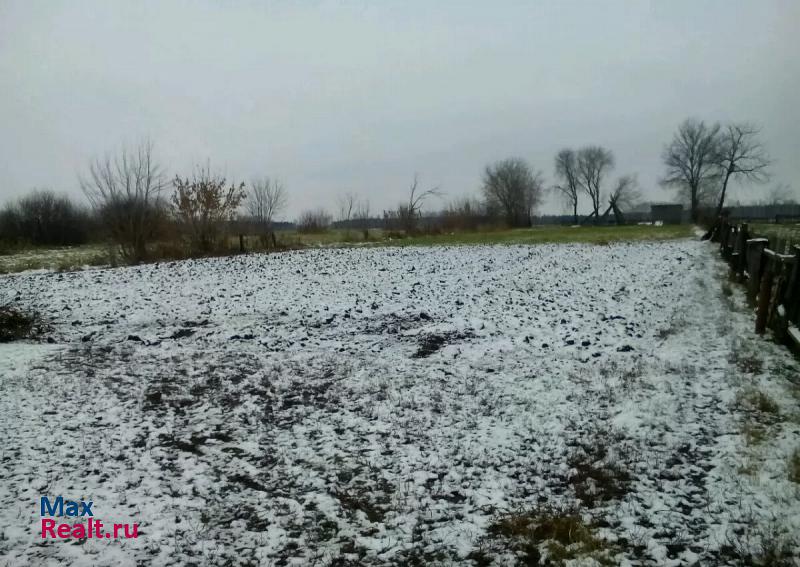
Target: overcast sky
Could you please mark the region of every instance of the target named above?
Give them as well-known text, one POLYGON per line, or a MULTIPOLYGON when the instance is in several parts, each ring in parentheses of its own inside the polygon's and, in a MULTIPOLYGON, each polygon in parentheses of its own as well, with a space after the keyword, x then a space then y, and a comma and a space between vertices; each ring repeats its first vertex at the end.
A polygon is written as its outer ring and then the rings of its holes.
MULTIPOLYGON (((748 120, 763 126, 763 140, 774 160, 773 180, 762 192, 777 183, 800 186, 800 5, 798 1, 529 2, 381 1, 370 2, 140 1, 0 1, 0 202, 36 187, 47 187, 79 196, 77 177, 90 158, 149 137, 170 173, 184 173, 203 162, 239 181, 266 174, 282 179, 290 193, 289 219, 311 205, 333 208, 337 194, 350 191, 369 197, 374 211, 396 204, 417 171, 424 185, 439 185, 448 197, 479 193, 482 170, 488 162, 512 156, 521 156, 553 182, 553 156, 560 147, 601 144, 613 150, 618 161, 613 176, 636 172, 648 199, 669 200, 672 194, 657 185, 662 169, 660 153, 680 122, 689 115, 713 121, 748 120)), ((552 198, 543 210, 557 213, 563 207, 552 198)))

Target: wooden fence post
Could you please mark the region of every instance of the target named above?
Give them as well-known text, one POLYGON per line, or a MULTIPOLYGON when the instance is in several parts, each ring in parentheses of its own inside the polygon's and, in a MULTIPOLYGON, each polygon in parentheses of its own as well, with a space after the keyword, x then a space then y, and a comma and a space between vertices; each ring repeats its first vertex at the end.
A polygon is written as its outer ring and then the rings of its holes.
POLYGON ((731 257, 731 245, 735 238, 736 227, 732 225, 728 225, 723 233, 722 237, 721 248, 722 255, 725 260, 730 261, 731 257))
POLYGON ((763 252, 769 241, 763 238, 749 239, 746 244, 747 270, 747 295, 750 302, 754 301, 758 292, 760 284, 763 252))
POLYGON ((244 237, 242 234, 239 234, 239 249, 240 253, 244 253, 245 252, 245 248, 244 237))
POLYGON ((793 245, 794 262, 786 289, 786 294, 784 300, 787 313, 787 318, 791 323, 800 324, 800 245, 793 245))
POLYGON ((739 280, 740 280, 745 269, 746 263, 746 252, 748 236, 748 225, 745 223, 739 227, 732 257, 732 264, 733 270, 739 280))
POLYGON ((758 291, 755 332, 762 335, 765 332, 769 313, 774 271, 776 260, 775 253, 771 250, 765 249, 762 254, 764 266, 758 291))
POLYGON ((727 225, 727 221, 720 217, 717 220, 716 226, 712 230, 711 241, 719 243, 722 239, 722 235, 727 225))

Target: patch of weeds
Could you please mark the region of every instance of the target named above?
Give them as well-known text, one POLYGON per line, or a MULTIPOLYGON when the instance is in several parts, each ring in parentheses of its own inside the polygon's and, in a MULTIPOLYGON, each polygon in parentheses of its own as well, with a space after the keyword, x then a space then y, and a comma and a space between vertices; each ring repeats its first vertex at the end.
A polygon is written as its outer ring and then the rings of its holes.
MULTIPOLYGON (((800 374, 800 366, 792 363, 785 362, 772 365, 770 368, 770 374, 777 378, 777 376, 793 383, 798 384, 797 378, 800 374)), ((800 394, 800 389, 795 389, 794 391, 800 394)))
POLYGON ((741 352, 737 349, 732 352, 729 361, 734 364, 742 372, 750 374, 760 374, 763 370, 764 365, 763 360, 753 353, 745 353, 741 352))
POLYGON ((608 379, 619 379, 620 386, 626 391, 631 389, 640 382, 641 377, 645 374, 645 366, 644 362, 641 358, 637 358, 632 361, 625 360, 625 361, 610 360, 601 365, 598 371, 601 377, 608 379))
POLYGON ((631 477, 626 465, 625 456, 619 447, 612 447, 612 443, 619 440, 614 439, 611 432, 602 432, 598 431, 579 443, 577 448, 568 456, 567 463, 573 471, 569 479, 577 498, 586 506, 593 507, 599 503, 621 498, 628 493, 631 477))
POLYGON ((733 293, 732 285, 727 281, 722 283, 722 293, 724 297, 728 298, 732 297, 733 293))
POLYGON ((758 460, 750 456, 746 456, 742 462, 737 469, 738 474, 754 477, 758 474, 759 470, 759 465, 758 460))
POLYGON ((736 397, 735 406, 742 410, 753 413, 758 413, 765 417, 771 417, 775 420, 780 419, 780 409, 776 401, 770 396, 759 389, 754 387, 749 387, 738 392, 736 397))
POLYGON ((27 312, 15 307, 8 305, 0 305, 0 343, 7 342, 29 338, 33 338, 45 332, 46 326, 39 315, 35 312, 27 312))
POLYGON ((749 446, 759 445, 764 442, 767 436, 767 428, 763 425, 759 423, 750 421, 746 421, 741 428, 741 432, 745 439, 746 444, 749 446))
POLYGON ((665 340, 671 336, 677 334, 687 327, 687 322, 683 316, 673 315, 671 318, 667 327, 658 330, 655 334, 656 337, 661 340, 665 340))
POLYGON ((411 357, 416 358, 425 358, 433 354, 448 344, 453 342, 470 338, 470 334, 455 332, 449 332, 440 334, 428 334, 420 338, 417 352, 411 357))
MULTIPOLYGON (((364 333, 377 335, 381 334, 396 335, 406 331, 418 328, 423 324, 432 320, 431 316, 424 312, 414 314, 409 314, 395 313, 376 317, 368 320, 364 326, 363 331, 364 333)), ((377 309, 378 305, 373 303, 372 309, 377 309)))
POLYGON ((611 557, 615 550, 611 544, 597 537, 592 526, 584 522, 580 514, 575 510, 539 509, 512 513, 502 516, 490 525, 487 531, 489 538, 501 539, 511 544, 512 548, 521 554, 524 564, 530 565, 551 564, 561 565, 568 561, 580 558, 590 558, 603 565, 614 565, 611 557))
POLYGON ((437 335, 425 335, 419 342, 419 346, 417 351, 413 356, 413 358, 423 358, 427 357, 441 349, 447 342, 447 338, 442 335, 437 335))
POLYGON ((57 272, 67 272, 79 270, 81 266, 77 263, 71 259, 63 259, 58 261, 54 267, 57 272))
POLYGON ((666 361, 663 363, 663 367, 666 372, 678 376, 684 380, 691 380, 695 378, 699 370, 697 366, 685 360, 679 361, 666 361))
POLYGON ((379 505, 372 502, 366 490, 352 489, 347 490, 338 490, 333 492, 333 495, 339 500, 341 507, 351 513, 362 512, 370 522, 382 522, 386 512, 377 506, 379 505))
POLYGON ((733 560, 735 565, 746 567, 796 567, 794 549, 798 542, 788 529, 773 521, 769 525, 749 527, 727 536, 727 544, 720 549, 721 555, 733 560))
POLYGON ((270 523, 266 513, 262 510, 248 503, 244 503, 239 505, 236 509, 235 514, 235 519, 244 520, 246 521, 245 528, 247 531, 260 532, 268 530, 270 523))
POLYGON ((788 466, 788 477, 790 481, 800 484, 800 448, 794 450, 793 454, 789 457, 788 466))

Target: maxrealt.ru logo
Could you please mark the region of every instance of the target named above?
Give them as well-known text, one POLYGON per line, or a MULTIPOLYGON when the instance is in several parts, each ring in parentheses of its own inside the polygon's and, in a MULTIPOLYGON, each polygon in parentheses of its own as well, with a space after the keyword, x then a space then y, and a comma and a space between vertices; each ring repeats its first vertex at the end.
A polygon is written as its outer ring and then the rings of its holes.
POLYGON ((114 523, 107 527, 108 531, 104 530, 103 522, 94 518, 93 501, 78 500, 80 501, 65 500, 61 495, 52 500, 46 496, 40 497, 41 533, 41 538, 70 539, 68 538, 81 539, 96 538, 100 539, 133 538, 138 538, 138 524, 130 524, 114 523), (86 521, 72 522, 58 522, 51 517, 62 517, 78 519, 86 518, 86 521))

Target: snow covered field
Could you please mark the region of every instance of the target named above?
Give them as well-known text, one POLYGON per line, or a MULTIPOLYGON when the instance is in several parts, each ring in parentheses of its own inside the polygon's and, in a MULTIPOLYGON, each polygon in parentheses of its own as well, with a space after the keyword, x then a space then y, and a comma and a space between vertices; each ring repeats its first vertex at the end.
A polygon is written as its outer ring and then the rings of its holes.
POLYGON ((685 240, 660 243, 426 248, 334 249, 223 258, 128 268, 0 276, 4 291, 52 320, 51 342, 0 344, 0 565, 350 565, 513 564, 551 555, 572 564, 716 565, 776 550, 790 564, 800 551, 793 536, 800 532, 800 493, 786 471, 791 453, 800 445, 796 363, 783 348, 756 336, 738 291, 723 293, 722 268, 709 244, 685 240), (138 539, 63 541, 41 540, 38 502, 41 495, 93 500, 96 519, 139 523, 138 539), (564 517, 580 528, 580 539, 534 527, 564 517))

